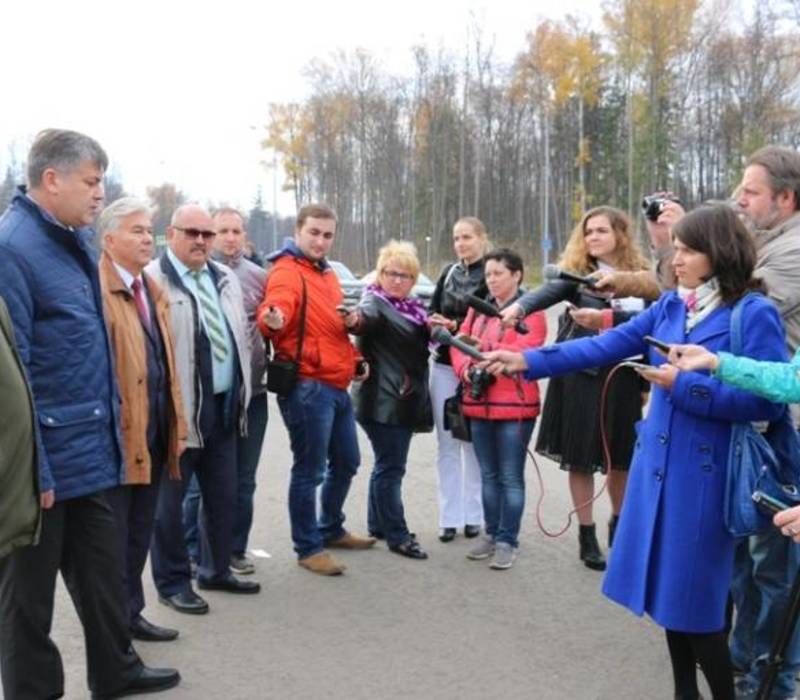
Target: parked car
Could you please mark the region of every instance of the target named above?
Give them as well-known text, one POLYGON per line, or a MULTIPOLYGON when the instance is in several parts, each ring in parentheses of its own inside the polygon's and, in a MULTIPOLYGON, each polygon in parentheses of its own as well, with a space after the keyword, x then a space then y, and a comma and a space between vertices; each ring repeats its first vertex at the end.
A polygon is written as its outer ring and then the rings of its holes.
POLYGON ((359 280, 345 264, 339 261, 327 260, 338 277, 343 293, 346 304, 351 305, 357 304, 362 295, 363 290, 366 285, 363 280, 359 280))
MULTIPOLYGON (((417 281, 411 291, 411 295, 420 298, 428 307, 435 289, 435 285, 424 273, 420 272, 418 276, 417 281)), ((370 284, 374 282, 376 274, 374 270, 365 275, 361 280, 363 290, 370 284)))

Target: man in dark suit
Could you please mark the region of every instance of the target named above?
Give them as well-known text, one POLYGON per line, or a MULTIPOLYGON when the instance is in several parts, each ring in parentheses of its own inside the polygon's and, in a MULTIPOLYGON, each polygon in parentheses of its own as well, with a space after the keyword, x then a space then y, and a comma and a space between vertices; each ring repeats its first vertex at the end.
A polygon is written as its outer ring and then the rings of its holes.
POLYGON ((39 545, 17 549, 0 562, 0 668, 6 699, 25 700, 62 697, 64 690, 63 666, 58 650, 50 637, 56 576, 61 572, 81 618, 86 642, 88 681, 94 698, 107 698, 166 689, 179 683, 180 675, 173 669, 147 669, 131 646, 115 520, 104 492, 120 482, 121 458, 116 394, 110 347, 104 322, 96 255, 91 243, 91 224, 103 199, 103 174, 109 160, 95 140, 73 131, 47 130, 38 135, 28 156, 28 188, 20 188, 0 222, 0 294, 5 300, 12 319, 21 357, 31 386, 37 414, 36 435, 43 517, 39 545))

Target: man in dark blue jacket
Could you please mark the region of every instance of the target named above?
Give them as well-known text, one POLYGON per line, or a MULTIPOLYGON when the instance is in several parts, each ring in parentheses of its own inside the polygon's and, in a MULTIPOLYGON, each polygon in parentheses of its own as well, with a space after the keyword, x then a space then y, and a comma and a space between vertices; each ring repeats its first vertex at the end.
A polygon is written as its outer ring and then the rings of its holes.
POLYGON ((36 439, 43 514, 39 546, 20 548, 0 563, 0 668, 5 696, 19 700, 62 697, 64 690, 64 671, 58 649, 50 638, 55 582, 60 569, 81 618, 85 634, 89 685, 94 698, 109 698, 164 689, 180 682, 177 670, 145 668, 131 645, 115 521, 103 491, 119 484, 122 467, 118 420, 119 409, 108 339, 105 330, 96 255, 90 244, 92 222, 103 200, 102 177, 108 161, 105 153, 95 140, 72 131, 48 130, 39 134, 28 157, 28 188, 20 188, 0 222, 0 295, 5 298, 17 338, 20 356, 31 386, 37 416, 36 439))

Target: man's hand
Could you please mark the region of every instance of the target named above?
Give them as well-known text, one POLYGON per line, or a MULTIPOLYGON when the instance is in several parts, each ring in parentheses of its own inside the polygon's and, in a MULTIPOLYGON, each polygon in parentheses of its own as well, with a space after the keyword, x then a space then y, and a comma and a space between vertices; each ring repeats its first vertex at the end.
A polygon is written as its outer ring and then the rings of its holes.
POLYGON ((502 325, 506 327, 514 327, 519 319, 521 319, 524 315, 524 311, 520 305, 516 302, 500 311, 501 321, 502 325))
POLYGON ((575 308, 569 309, 569 314, 578 325, 591 330, 601 330, 603 323, 603 316, 602 311, 598 309, 580 308, 575 308))
POLYGON ((659 386, 665 389, 670 390, 673 386, 679 370, 675 366, 668 364, 663 364, 659 367, 654 367, 651 369, 638 371, 641 376, 651 383, 659 386))
POLYGON ((797 543, 800 543, 800 506, 796 506, 782 511, 776 514, 773 519, 774 525, 780 528, 783 535, 790 537, 797 543))
POLYGON ((595 280, 595 288, 598 289, 615 294, 617 293, 618 280, 618 275, 616 271, 602 270, 597 270, 589 275, 589 277, 595 280))
POLYGON ((52 508, 54 504, 55 500, 54 494, 54 490, 50 490, 45 492, 40 493, 40 502, 41 508, 47 510, 52 508))
POLYGON ((482 362, 476 363, 478 367, 482 368, 494 375, 500 375, 505 371, 509 373, 518 372, 522 372, 527 370, 527 364, 522 353, 505 350, 496 350, 483 353, 486 359, 482 362))
MULTIPOLYGON (((671 229, 673 225, 685 215, 685 211, 681 204, 667 199, 662 205, 661 211, 658 218, 655 222, 646 219, 646 223, 652 244, 655 248, 662 248, 671 244, 671 229)), ((662 197, 673 196, 671 192, 660 192, 652 195, 662 197)))
POLYGON ((670 363, 682 370, 690 371, 707 369, 714 370, 719 366, 719 357, 702 346, 688 344, 690 345, 672 345, 668 357, 670 363))
POLYGON ((285 325, 285 318, 282 311, 278 308, 270 306, 266 312, 262 316, 262 320, 265 325, 272 330, 280 330, 285 325))

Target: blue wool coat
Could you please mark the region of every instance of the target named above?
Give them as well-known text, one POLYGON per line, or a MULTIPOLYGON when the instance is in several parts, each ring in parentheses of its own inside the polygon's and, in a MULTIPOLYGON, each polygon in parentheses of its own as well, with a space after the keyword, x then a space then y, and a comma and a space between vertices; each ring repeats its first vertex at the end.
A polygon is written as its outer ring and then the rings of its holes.
POLYGON ((37 417, 36 432, 41 491, 55 490, 56 500, 65 500, 107 489, 120 483, 122 463, 118 424, 119 404, 103 312, 96 253, 90 245, 92 233, 88 228, 72 230, 64 227, 20 190, 0 220, 0 295, 5 299, 14 327, 21 359, 31 385, 37 417))
MULTIPOLYGON (((680 372, 670 391, 654 386, 648 416, 637 425, 637 437, 622 511, 603 587, 604 594, 639 615, 647 613, 661 626, 673 630, 696 633, 714 632, 723 629, 725 606, 731 581, 735 540, 727 533, 723 523, 723 497, 732 422, 777 419, 783 406, 726 385, 704 372, 680 372)), ((642 340, 647 334, 669 343, 697 343, 715 352, 729 350, 731 307, 721 306, 685 334, 686 309, 676 292, 667 292, 655 304, 628 322, 596 337, 572 341, 525 353, 529 379, 558 375, 588 367, 608 365, 628 357, 647 354, 652 365, 660 365, 666 360, 642 340)), ((778 312, 771 302, 759 295, 747 299, 743 315, 743 355, 763 360, 785 359, 784 333, 778 312)))

